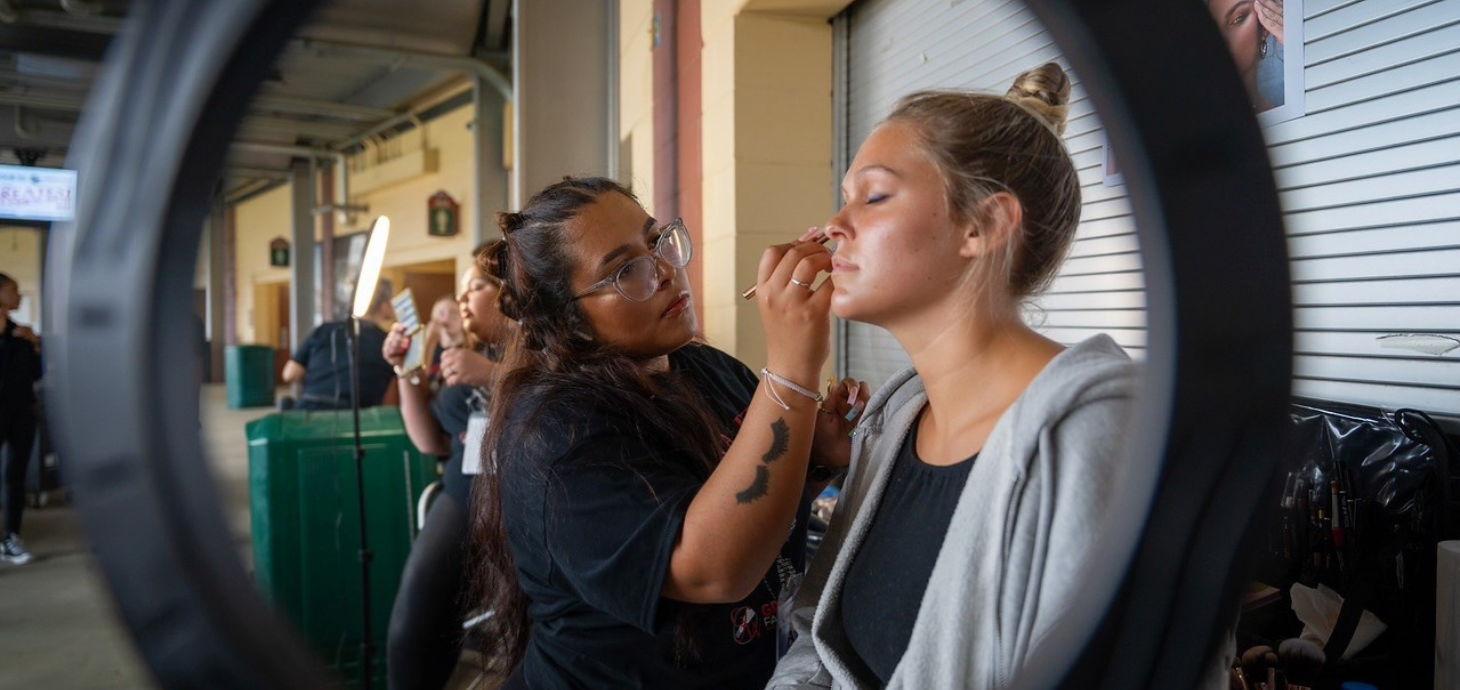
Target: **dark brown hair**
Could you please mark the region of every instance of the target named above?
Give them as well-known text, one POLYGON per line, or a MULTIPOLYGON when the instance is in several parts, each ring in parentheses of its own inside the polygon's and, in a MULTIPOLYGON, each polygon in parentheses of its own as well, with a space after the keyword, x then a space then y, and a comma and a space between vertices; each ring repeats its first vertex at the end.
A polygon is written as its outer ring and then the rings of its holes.
MULTIPOLYGON (((593 339, 585 314, 573 296, 574 261, 567 251, 576 233, 593 231, 572 226, 582 210, 606 194, 620 194, 637 201, 630 190, 605 177, 566 178, 536 194, 519 213, 500 213, 497 220, 505 236, 485 263, 501 281, 500 306, 504 315, 518 322, 517 334, 509 343, 492 397, 489 430, 482 449, 485 466, 496 467, 496 480, 474 483, 472 537, 474 569, 474 596, 483 608, 494 612, 485 635, 487 657, 505 660, 508 672, 519 664, 525 652, 530 625, 526 599, 519 586, 502 512, 500 481, 507 481, 515 471, 526 471, 515 459, 546 453, 554 440, 538 421, 569 406, 576 411, 613 410, 620 417, 634 421, 632 432, 666 452, 653 462, 674 463, 706 479, 721 459, 720 426, 696 391, 676 373, 649 375, 639 362, 593 339)), ((678 619, 682 633, 688 628, 683 624, 698 608, 681 604, 678 619)), ((679 649, 682 655, 694 655, 694 641, 681 633, 679 649)), ((638 473, 645 467, 624 462, 623 471, 638 473)))
POLYGON ((960 222, 979 222, 984 201, 1001 190, 1017 197, 1023 209, 1023 224, 1016 236, 1004 245, 1008 251, 988 262, 985 279, 1002 279, 1016 300, 1040 293, 1052 280, 1072 242, 1080 215, 1081 193, 1077 172, 1062 140, 1071 88, 1070 80, 1060 65, 1049 63, 1019 75, 1005 96, 955 91, 921 91, 902 98, 886 121, 909 124, 917 133, 926 152, 942 174, 951 211, 960 222))
MULTIPOLYGON (((500 286, 500 280, 497 276, 496 263, 496 256, 502 240, 498 239, 483 242, 476 246, 472 251, 473 264, 483 272, 488 279, 500 286)), ((498 361, 505 345, 503 342, 484 343, 469 329, 463 328, 463 332, 467 346, 471 349, 487 348, 489 359, 498 361)), ((460 299, 458 294, 453 301, 460 299)))

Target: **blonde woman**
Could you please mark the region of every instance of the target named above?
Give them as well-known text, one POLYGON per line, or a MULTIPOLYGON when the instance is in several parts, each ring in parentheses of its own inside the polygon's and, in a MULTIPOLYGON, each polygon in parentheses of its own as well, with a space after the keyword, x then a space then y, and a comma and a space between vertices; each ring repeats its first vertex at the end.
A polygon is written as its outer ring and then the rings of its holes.
POLYGON ((798 597, 793 620, 800 637, 778 667, 771 688, 1000 688, 1040 659, 1042 644, 1078 595, 1084 571, 1103 556, 1092 549, 1122 473, 1120 440, 1130 409, 1136 369, 1110 338, 1101 335, 1067 348, 1033 331, 1022 319, 1022 306, 1051 282, 1074 237, 1081 206, 1077 173, 1061 139, 1071 83, 1060 66, 1049 64, 1019 76, 1007 96, 927 91, 906 96, 864 143, 843 180, 846 205, 827 225, 838 246, 832 262, 832 310, 838 317, 888 328, 910 355, 913 366, 892 378, 871 400, 853 443, 851 469, 830 529, 798 597))

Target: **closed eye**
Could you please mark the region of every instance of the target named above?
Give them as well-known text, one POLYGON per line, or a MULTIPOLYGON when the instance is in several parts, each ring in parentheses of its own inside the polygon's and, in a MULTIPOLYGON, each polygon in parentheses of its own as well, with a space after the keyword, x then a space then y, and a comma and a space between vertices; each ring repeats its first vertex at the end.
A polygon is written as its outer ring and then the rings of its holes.
POLYGON ((878 203, 887 199, 891 195, 883 194, 875 194, 868 197, 865 203, 870 205, 878 203))

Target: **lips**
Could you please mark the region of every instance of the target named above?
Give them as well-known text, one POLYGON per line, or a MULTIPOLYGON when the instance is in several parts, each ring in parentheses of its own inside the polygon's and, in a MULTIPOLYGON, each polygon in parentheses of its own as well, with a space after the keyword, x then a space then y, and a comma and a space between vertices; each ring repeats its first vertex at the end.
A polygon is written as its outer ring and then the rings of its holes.
POLYGON ((833 273, 843 273, 856 270, 855 264, 849 262, 834 256, 832 261, 833 273))
POLYGON ((690 302, 690 293, 687 291, 682 291, 679 295, 668 307, 662 314, 662 317, 669 317, 676 316, 685 311, 690 302))

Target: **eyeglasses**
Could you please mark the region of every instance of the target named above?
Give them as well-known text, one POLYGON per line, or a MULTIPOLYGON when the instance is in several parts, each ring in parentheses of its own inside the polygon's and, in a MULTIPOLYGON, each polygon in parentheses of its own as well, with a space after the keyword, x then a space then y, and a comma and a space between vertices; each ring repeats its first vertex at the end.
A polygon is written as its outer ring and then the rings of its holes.
POLYGON ((611 284, 624 297, 633 301, 648 301, 659 288, 660 280, 657 261, 661 259, 675 269, 682 269, 691 261, 692 247, 689 232, 681 219, 676 219, 661 227, 651 255, 640 256, 625 263, 611 275, 574 295, 575 300, 606 287, 611 284))

